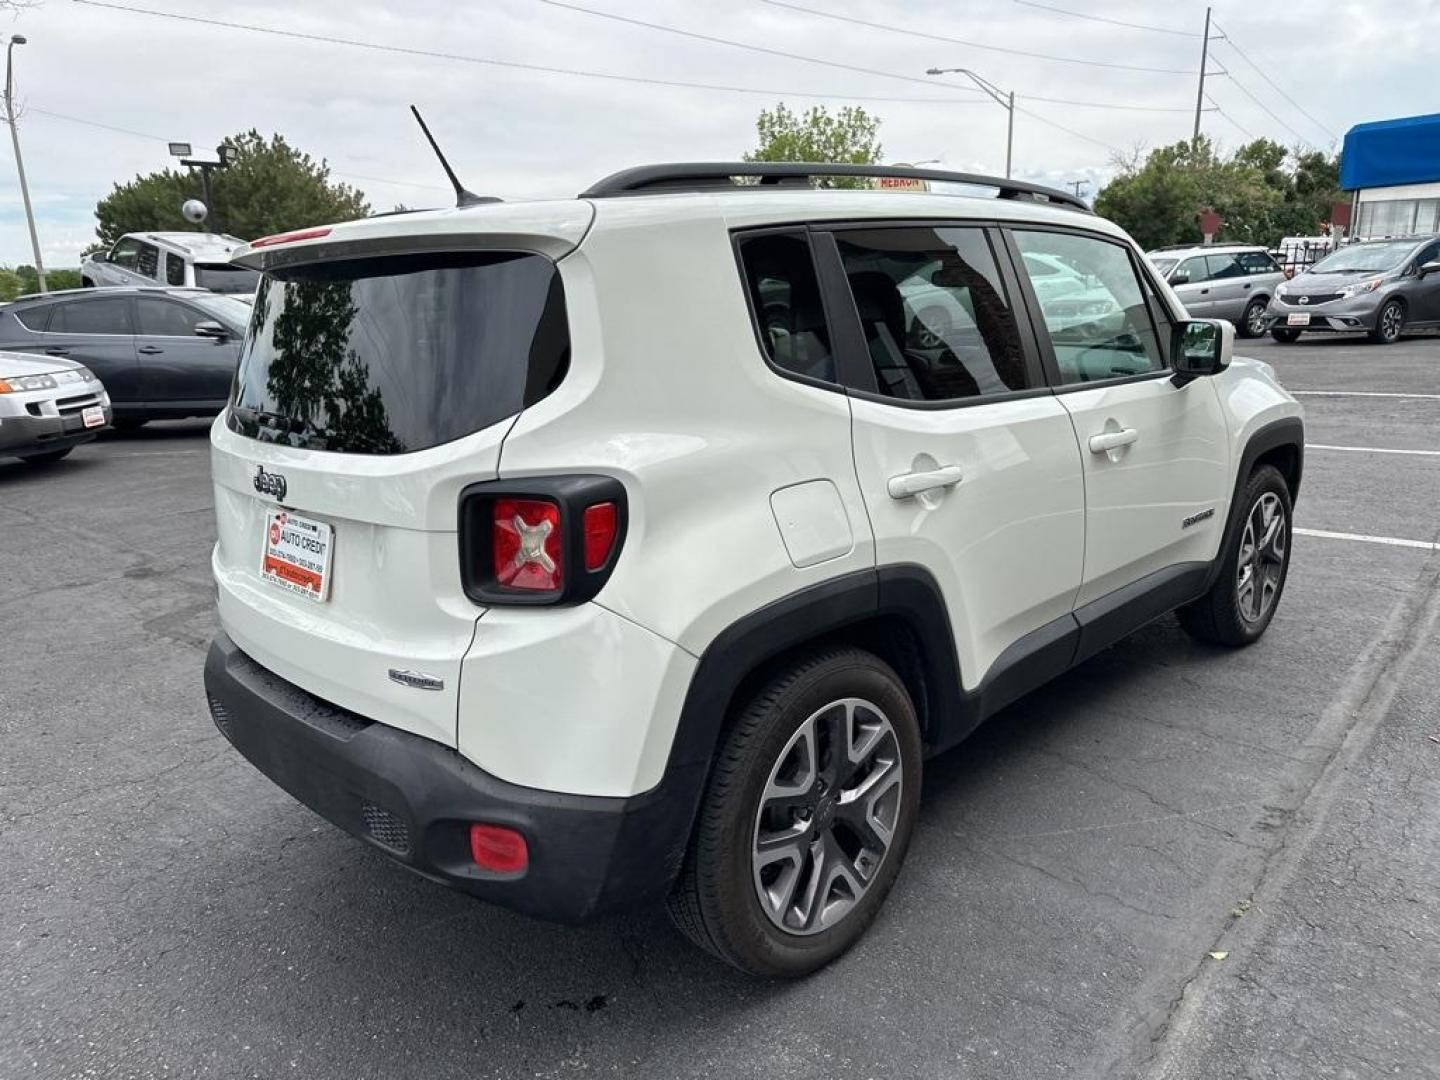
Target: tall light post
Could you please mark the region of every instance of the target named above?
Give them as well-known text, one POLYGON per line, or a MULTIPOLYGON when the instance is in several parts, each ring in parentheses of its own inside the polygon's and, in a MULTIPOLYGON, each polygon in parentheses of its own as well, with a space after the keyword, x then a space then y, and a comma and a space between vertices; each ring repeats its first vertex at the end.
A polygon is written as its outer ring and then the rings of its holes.
POLYGON ((1010 179, 1012 174, 1013 138, 1015 107, 1015 95, 1013 90, 1005 92, 971 70, 962 68, 929 68, 926 73, 932 76, 954 73, 965 75, 980 89, 998 104, 1005 108, 1008 112, 1005 178, 1010 179))
POLYGON ((28 224, 40 293, 48 291, 32 206, 29 193, 18 134, 17 117, 14 99, 13 70, 13 50, 16 45, 25 45, 28 38, 19 34, 12 34, 7 47, 6 74, 4 93, 4 106, 5 120, 10 127, 22 198, 28 224))

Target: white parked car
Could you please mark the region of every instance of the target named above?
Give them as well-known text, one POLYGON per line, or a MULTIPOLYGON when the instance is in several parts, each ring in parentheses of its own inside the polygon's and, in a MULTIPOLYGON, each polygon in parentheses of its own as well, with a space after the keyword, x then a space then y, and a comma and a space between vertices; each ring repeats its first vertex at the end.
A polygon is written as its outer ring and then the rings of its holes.
POLYGON ((926 178, 991 185, 1001 198, 805 188, 811 176, 890 175, 884 167, 725 163, 642 167, 605 179, 574 200, 481 205, 363 220, 258 240, 235 260, 264 273, 230 404, 212 428, 219 622, 204 677, 215 724, 263 773, 321 814, 424 876, 537 916, 577 921, 637 904, 666 902, 679 928, 706 949, 749 973, 800 976, 842 954, 868 927, 898 874, 919 813, 922 765, 1012 700, 1172 609, 1195 637, 1234 646, 1259 639, 1284 590, 1304 440, 1300 408, 1263 363, 1233 357, 1230 325, 1191 319, 1128 236, 1066 194, 1023 183, 924 171, 926 178), (1116 309, 1098 320, 1048 315, 1031 269, 1035 255, 1104 291, 1116 309), (962 326, 912 333, 920 292, 967 316, 962 326))
POLYGON ((112 421, 111 401, 102 383, 85 366, 60 357, 31 355, 0 350, 0 458, 17 457, 30 464, 45 465, 64 459, 76 446, 91 440, 112 421))
POLYGON ((106 252, 95 252, 81 263, 82 282, 85 287, 166 285, 176 287, 195 287, 232 295, 247 302, 253 297, 259 276, 253 269, 230 265, 230 255, 246 245, 246 241, 234 236, 193 232, 126 233, 106 252))

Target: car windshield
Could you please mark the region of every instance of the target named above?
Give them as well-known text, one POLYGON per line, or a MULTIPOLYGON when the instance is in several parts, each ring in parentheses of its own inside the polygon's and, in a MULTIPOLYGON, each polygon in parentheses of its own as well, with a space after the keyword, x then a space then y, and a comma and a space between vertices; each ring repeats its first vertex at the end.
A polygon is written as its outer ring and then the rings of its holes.
POLYGON ((197 263, 194 267, 196 286, 219 293, 254 293, 258 285, 260 275, 257 271, 243 267, 220 264, 202 264, 197 263))
POLYGON ((1378 272, 1391 270, 1399 266, 1415 245, 1413 241, 1402 241, 1356 245, 1337 251, 1316 263, 1308 272, 1315 274, 1328 274, 1371 271, 1378 272))
POLYGON ((1168 257, 1162 258, 1150 257, 1150 262, 1161 275, 1167 275, 1177 265, 1178 259, 1168 257))
POLYGON ((238 337, 243 335, 252 313, 251 304, 232 296, 216 295, 209 296, 189 296, 190 301, 212 315, 238 337))

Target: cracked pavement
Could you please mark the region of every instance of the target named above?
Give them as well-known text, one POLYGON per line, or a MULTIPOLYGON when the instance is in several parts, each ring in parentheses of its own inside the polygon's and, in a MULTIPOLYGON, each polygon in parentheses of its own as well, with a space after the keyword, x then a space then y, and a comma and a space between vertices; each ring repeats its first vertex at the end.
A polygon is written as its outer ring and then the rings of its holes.
MULTIPOLYGON (((1287 593, 1267 638, 1241 653, 1200 648, 1165 618, 1003 712, 954 752, 928 762, 921 824, 895 891, 868 937, 847 957, 803 984, 751 982, 690 949, 654 911, 582 928, 553 927, 482 905, 418 879, 321 821, 257 774, 215 732, 204 709, 200 663, 215 622, 208 564, 212 532, 205 423, 179 423, 94 443, 45 473, 0 461, 0 531, 7 557, 0 606, 0 1077, 550 1077, 582 1072, 631 1077, 1107 1077, 1152 1079, 1440 1077, 1440 554, 1419 550, 1297 536, 1287 593)), ((1440 536, 1440 459, 1318 451, 1308 455, 1298 526, 1430 541, 1440 536)), ((1440 394, 1440 337, 1418 337, 1384 350, 1353 341, 1239 347, 1274 364, 1288 387, 1440 394)), ((1304 398, 1313 443, 1440 450, 1440 399, 1304 398)))

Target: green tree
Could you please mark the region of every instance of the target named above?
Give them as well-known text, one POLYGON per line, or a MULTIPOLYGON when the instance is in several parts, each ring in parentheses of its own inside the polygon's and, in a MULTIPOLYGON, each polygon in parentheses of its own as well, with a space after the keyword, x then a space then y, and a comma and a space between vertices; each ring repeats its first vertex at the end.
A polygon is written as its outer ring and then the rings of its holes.
MULTIPOLYGON (((743 155, 746 162, 809 162, 874 164, 880 162, 882 149, 877 137, 880 120, 858 107, 844 107, 833 115, 823 107, 813 107, 798 116, 781 101, 773 110, 763 110, 756 120, 758 148, 743 155)), ((823 182, 824 186, 843 187, 868 187, 868 182, 862 179, 835 179, 823 182)))
MULTIPOLYGON (((368 216, 369 207, 361 192, 345 184, 331 181, 328 164, 298 150, 277 134, 267 139, 253 129, 226 140, 238 150, 234 165, 212 172, 212 204, 205 228, 237 235, 247 239, 307 226, 368 216)), ((201 197, 201 177, 196 173, 167 168, 118 185, 96 206, 97 234, 107 248, 126 232, 194 229, 179 212, 186 199, 201 197)))
MULTIPOLYGON (((11 300, 17 296, 38 292, 39 288, 38 274, 32 265, 23 264, 12 268, 0 267, 0 302, 11 300)), ((51 291, 81 287, 82 283, 79 271, 68 269, 47 269, 47 288, 51 291)))
POLYGON ((0 267, 0 303, 9 302, 25 292, 23 280, 15 270, 8 268, 0 267))
POLYGON ((1220 214, 1223 224, 1216 240, 1271 245, 1287 234, 1314 234, 1329 217, 1331 204, 1338 198, 1338 160, 1316 151, 1291 151, 1271 140, 1261 139, 1242 145, 1226 158, 1206 138, 1154 149, 1144 159, 1121 163, 1120 173, 1096 197, 1095 210, 1125 227, 1146 248, 1200 241, 1199 214, 1209 208, 1220 214))

